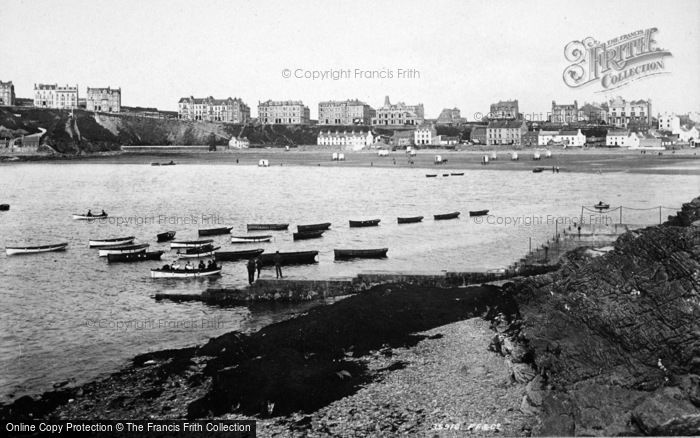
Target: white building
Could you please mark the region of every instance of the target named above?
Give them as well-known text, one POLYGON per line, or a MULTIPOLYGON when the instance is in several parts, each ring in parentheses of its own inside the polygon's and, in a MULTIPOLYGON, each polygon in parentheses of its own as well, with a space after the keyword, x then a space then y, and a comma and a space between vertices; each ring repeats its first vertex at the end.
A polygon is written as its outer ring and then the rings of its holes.
POLYGON ((661 130, 669 131, 674 134, 677 134, 681 127, 680 121, 680 117, 674 114, 665 113, 658 115, 658 129, 661 130))
POLYGON ((540 130, 538 134, 538 146, 545 146, 556 141, 555 138, 557 135, 559 131, 546 131, 540 130))
POLYGON ((228 144, 230 148, 241 149, 245 149, 250 147, 250 143, 248 139, 245 137, 240 138, 234 137, 230 139, 228 144))
POLYGON ((635 132, 631 132, 627 130, 619 130, 613 129, 608 132, 606 139, 606 146, 611 147, 618 147, 639 148, 640 143, 639 138, 635 132))
POLYGON ((700 138, 698 136, 699 132, 697 127, 695 126, 690 128, 680 127, 678 131, 679 140, 680 142, 689 143, 694 140, 696 141, 700 138))
POLYGON ((431 125, 422 125, 414 130, 414 140, 413 144, 418 145, 428 145, 439 144, 437 137, 437 133, 435 128, 431 125))
POLYGON ((571 130, 562 130, 557 134, 556 141, 560 142, 569 147, 583 147, 586 142, 586 137, 579 128, 577 131, 571 130))
POLYGON ((112 112, 117 113, 121 112, 121 88, 95 88, 87 87, 86 110, 100 112, 112 112))
POLYGON ((64 86, 59 86, 56 84, 34 84, 34 106, 42 108, 71 109, 78 107, 78 84, 73 87, 68 85, 64 86))
POLYGON ((346 131, 340 132, 336 130, 335 133, 329 130, 326 132, 320 131, 317 140, 317 145, 324 146, 336 146, 353 150, 360 150, 371 146, 374 141, 374 137, 371 131, 346 131))
POLYGON ((241 124, 249 123, 250 118, 250 108, 239 98, 216 99, 211 96, 204 98, 195 98, 191 96, 181 98, 178 103, 178 117, 182 120, 232 123, 241 124))

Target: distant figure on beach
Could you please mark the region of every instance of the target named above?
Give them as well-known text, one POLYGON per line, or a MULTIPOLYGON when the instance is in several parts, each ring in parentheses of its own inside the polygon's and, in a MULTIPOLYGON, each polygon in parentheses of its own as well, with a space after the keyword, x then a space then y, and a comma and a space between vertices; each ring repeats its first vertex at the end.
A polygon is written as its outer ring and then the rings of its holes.
POLYGON ((259 279, 260 277, 262 266, 263 265, 261 257, 259 257, 259 256, 255 258, 255 262, 257 273, 257 278, 259 279))
POLYGON ((580 240, 581 236, 581 227, 579 224, 577 229, 578 231, 578 237, 580 240))
POLYGON ((371 162, 371 167, 373 167, 373 162, 371 162))
POLYGON ((556 173, 559 173, 560 169, 559 166, 556 166, 556 173))
POLYGON ((239 163, 239 159, 237 157, 236 162, 237 165, 239 163))
POLYGON ((282 261, 282 257, 278 250, 276 252, 273 258, 274 263, 276 272, 276 278, 283 278, 281 267, 282 261))
POLYGON ((247 264, 247 267, 249 284, 253 284, 255 280, 256 264, 256 262, 254 258, 250 258, 247 264))

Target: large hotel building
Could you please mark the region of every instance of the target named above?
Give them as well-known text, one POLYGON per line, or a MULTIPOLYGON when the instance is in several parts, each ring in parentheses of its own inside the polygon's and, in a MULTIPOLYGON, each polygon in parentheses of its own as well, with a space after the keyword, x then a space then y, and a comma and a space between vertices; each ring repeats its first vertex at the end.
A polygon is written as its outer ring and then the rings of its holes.
POLYGON ((184 97, 179 100, 178 105, 178 117, 183 120, 232 123, 241 124, 247 123, 250 119, 250 109, 240 98, 215 99, 210 96, 205 98, 184 97))
POLYGON ((617 127, 625 128, 632 123, 638 127, 644 127, 648 128, 652 127, 652 115, 651 100, 645 100, 627 101, 619 97, 609 101, 608 116, 608 123, 617 127))
POLYGON ((372 119, 376 114, 375 110, 365 103, 355 99, 356 100, 336 101, 330 101, 320 102, 318 106, 318 125, 369 125, 372 119))
POLYGON ((262 124, 310 125, 310 109, 304 105, 302 101, 275 101, 269 100, 265 102, 259 102, 258 107, 258 121, 262 124))
POLYGON ((384 105, 380 108, 376 110, 376 116, 372 118, 372 125, 381 126, 391 126, 395 127, 406 126, 417 126, 423 123, 424 119, 424 109, 423 104, 411 105, 407 105, 402 102, 391 104, 388 96, 386 96, 384 105))
POLYGON ((87 87, 86 110, 98 112, 110 112, 117 113, 121 112, 121 88, 117 88, 113 89, 109 87, 105 88, 93 88, 87 87))
POLYGON ((59 86, 56 84, 34 84, 34 106, 42 108, 71 109, 78 107, 78 85, 72 86, 59 86))
POLYGON ((14 86, 12 81, 4 82, 0 80, 0 106, 13 106, 15 103, 15 95, 14 86))

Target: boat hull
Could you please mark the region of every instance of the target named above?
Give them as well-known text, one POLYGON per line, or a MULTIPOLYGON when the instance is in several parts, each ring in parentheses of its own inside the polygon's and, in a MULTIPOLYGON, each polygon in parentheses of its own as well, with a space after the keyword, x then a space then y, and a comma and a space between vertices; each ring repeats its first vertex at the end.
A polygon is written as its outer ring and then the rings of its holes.
POLYGON ((375 249, 335 249, 334 252, 335 260, 343 260, 357 258, 386 258, 387 256, 388 248, 377 248, 375 249))
POLYGON ((194 252, 190 253, 186 252, 184 253, 177 252, 178 258, 188 259, 186 258, 198 258, 213 257, 216 250, 220 249, 220 247, 215 247, 202 252, 194 252))
POLYGON ((414 217, 398 217, 397 220, 398 224, 417 223, 422 221, 424 217, 422 216, 418 216, 414 217))
POLYGON ((325 230, 316 230, 314 231, 309 231, 299 232, 293 233, 293 240, 302 240, 318 238, 322 237, 325 230))
POLYGON ((350 220, 349 223, 349 227, 365 227, 378 226, 380 222, 380 219, 375 219, 371 220, 366 220, 360 221, 350 220))
POLYGON ((168 231, 161 233, 157 234, 157 241, 159 242, 163 242, 173 240, 175 236, 176 232, 174 231, 168 231))
POLYGON ((297 231, 299 232, 316 231, 323 230, 327 230, 331 227, 331 223, 318 223, 320 224, 298 225, 297 227, 297 231))
POLYGON ((118 245, 122 245, 131 244, 135 240, 135 236, 130 236, 126 237, 107 239, 99 239, 89 240, 89 247, 102 247, 118 245))
POLYGON ((10 205, 8 204, 0 204, 0 211, 9 211, 10 207, 10 205))
MULTIPOLYGON (((281 260, 281 265, 310 264, 317 263, 317 259, 318 251, 305 251, 301 252, 280 252, 281 260)), ((270 266, 274 265, 274 258, 277 253, 264 253, 259 256, 262 264, 262 266, 270 266)))
POLYGON ((232 236, 231 243, 236 244, 256 243, 265 242, 270 242, 272 237, 268 235, 261 235, 259 236, 232 236))
POLYGON ((113 263, 130 263, 151 260, 160 260, 163 253, 163 251, 157 251, 147 252, 143 252, 122 254, 108 254, 107 257, 108 262, 113 263))
POLYGON ((247 224, 247 231, 264 230, 271 230, 280 231, 288 229, 289 224, 247 224))
POLYGON ((60 251, 64 251, 69 243, 61 243, 59 244, 36 246, 14 247, 6 247, 6 254, 9 255, 30 254, 39 253, 60 251))
POLYGON ((455 219, 459 217, 460 213, 461 212, 452 212, 454 213, 442 214, 434 215, 434 220, 444 220, 455 219))
POLYGON ((217 276, 221 274, 221 267, 214 270, 187 270, 183 269, 173 270, 151 269, 151 278, 175 278, 179 279, 188 278, 196 278, 210 276, 217 276))
POLYGON ((236 251, 218 251, 214 253, 214 256, 217 261, 231 261, 247 259, 253 258, 258 256, 264 252, 264 249, 252 249, 254 250, 236 251))
POLYGON ((108 215, 96 215, 90 216, 77 214, 73 214, 72 217, 75 220, 91 220, 104 219, 108 217, 108 215))
POLYGON ((145 252, 150 245, 148 244, 140 244, 136 245, 129 245, 110 247, 104 247, 99 250, 99 257, 106 257, 110 254, 127 254, 134 253, 145 252))
POLYGON ((483 216, 488 214, 489 210, 479 210, 477 211, 470 211, 469 214, 471 216, 483 216))
POLYGON ((187 241, 173 241, 171 244, 171 248, 198 248, 213 243, 213 239, 205 239, 207 240, 187 241))
POLYGON ((201 236, 207 236, 216 235, 229 234, 231 231, 233 227, 220 227, 222 228, 206 229, 202 229, 198 230, 198 235, 201 236))

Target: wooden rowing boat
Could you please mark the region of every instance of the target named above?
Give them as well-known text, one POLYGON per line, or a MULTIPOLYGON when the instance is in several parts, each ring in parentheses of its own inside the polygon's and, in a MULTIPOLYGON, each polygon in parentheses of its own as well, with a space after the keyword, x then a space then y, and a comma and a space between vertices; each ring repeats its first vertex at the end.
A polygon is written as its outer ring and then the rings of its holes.
POLYGON ((451 213, 434 215, 434 220, 446 220, 458 218, 460 214, 460 212, 453 212, 451 213))
POLYGON ((210 257, 214 256, 214 252, 221 247, 214 247, 210 245, 209 246, 205 246, 197 248, 188 248, 183 252, 178 251, 176 254, 181 258, 199 258, 210 257))
POLYGON ((301 240, 317 238, 323 237, 322 236, 325 231, 326 230, 313 230, 315 231, 311 231, 297 232, 293 233, 293 240, 301 240))
POLYGON ((349 226, 352 227, 365 227, 378 226, 380 221, 380 219, 372 219, 370 220, 350 220, 349 222, 349 226))
POLYGON ((428 178, 437 177, 437 174, 426 174, 425 176, 428 178))
POLYGON ((264 249, 251 249, 253 250, 235 251, 218 251, 214 253, 214 256, 217 261, 228 261, 243 260, 252 258, 258 256, 264 252, 264 249))
POLYGON ((203 229, 199 229, 198 231, 198 235, 201 236, 209 236, 214 235, 229 234, 231 231, 233 227, 221 227, 219 228, 203 229))
MULTIPOLYGON (((309 264, 312 264, 317 262, 318 251, 302 251, 298 252, 280 252, 281 260, 281 265, 309 264)), ((264 253, 259 256, 262 264, 262 266, 269 266, 274 265, 274 259, 277 253, 264 253)))
POLYGON ((533 168, 532 171, 534 173, 539 173, 543 172, 544 168, 540 167, 535 167, 537 168, 533 168))
POLYGON ((356 258, 384 258, 387 256, 388 248, 377 248, 373 249, 334 249, 335 260, 340 260, 356 258))
POLYGON ((267 242, 271 241, 272 235, 250 235, 248 236, 231 236, 231 243, 235 244, 244 243, 250 243, 267 242))
POLYGON ((298 225, 297 228, 298 232, 315 231, 322 230, 326 230, 330 228, 331 224, 332 223, 326 222, 328 223, 323 223, 304 225, 298 225))
POLYGON ((472 216, 483 216, 488 214, 489 210, 487 209, 483 210, 471 211, 469 211, 469 215, 472 216))
POLYGON ((72 217, 75 220, 94 220, 107 218, 108 216, 107 214, 101 215, 103 214, 97 215, 91 215, 91 216, 80 214, 73 214, 72 217))
POLYGON ((18 246, 6 247, 6 253, 9 257, 9 255, 25 254, 38 253, 58 251, 64 251, 69 243, 60 243, 44 245, 34 246, 18 246))
POLYGON ((462 176, 465 174, 462 172, 459 172, 455 173, 450 173, 451 176, 462 176))
POLYGON ((610 205, 601 201, 597 204, 596 204, 593 206, 594 208, 602 211, 602 210, 609 209, 610 207, 610 205))
POLYGON ((413 223, 421 222, 423 220, 423 216, 415 216, 413 217, 398 217, 397 220, 398 224, 402 224, 413 223))
POLYGON ((194 278, 208 276, 216 276, 221 274, 222 267, 218 267, 215 269, 206 269, 202 270, 196 269, 178 269, 174 270, 170 269, 151 269, 151 278, 176 278, 180 279, 185 278, 194 278))
POLYGON ((121 237, 104 239, 89 239, 89 247, 101 247, 119 245, 131 244, 135 240, 135 236, 129 236, 125 237, 121 237))
POLYGON ((135 253, 115 254, 108 254, 107 257, 108 262, 113 263, 118 263, 122 262, 127 263, 137 262, 151 260, 160 260, 162 255, 165 251, 159 250, 160 251, 142 252, 135 253))
POLYGON ((10 207, 10 205, 8 204, 0 204, 0 211, 9 211, 10 207))
POLYGON ((106 247, 101 247, 99 250, 99 257, 106 257, 110 254, 123 254, 132 253, 145 252, 150 245, 146 243, 141 244, 121 245, 117 245, 106 247))
POLYGON ((176 235, 176 231, 168 231, 157 234, 157 241, 160 242, 170 241, 170 240, 174 239, 175 235, 176 235))
POLYGON ((270 230, 279 231, 288 229, 289 224, 283 223, 279 223, 275 224, 271 223, 267 224, 260 223, 256 224, 247 224, 247 231, 260 230, 270 230))
POLYGON ((205 245, 213 243, 213 239, 203 239, 205 240, 185 241, 173 241, 171 244, 171 248, 196 248, 201 247, 205 245))

